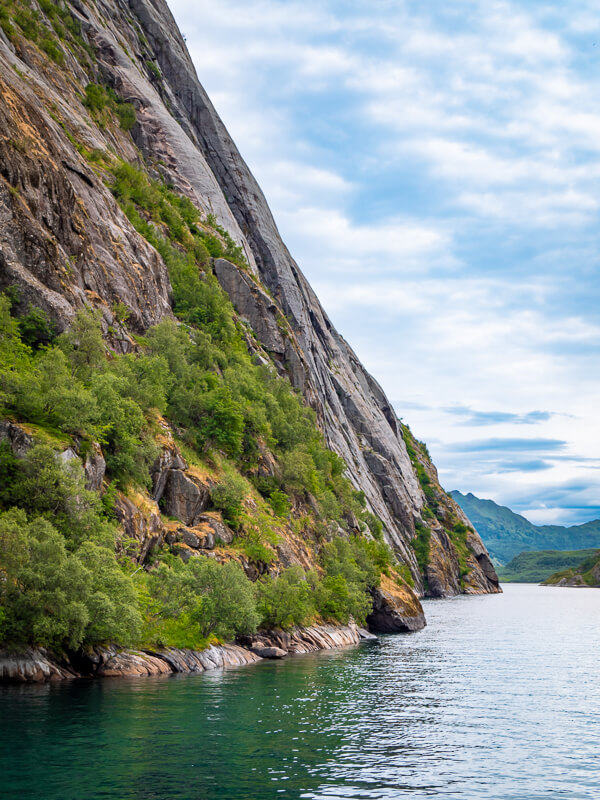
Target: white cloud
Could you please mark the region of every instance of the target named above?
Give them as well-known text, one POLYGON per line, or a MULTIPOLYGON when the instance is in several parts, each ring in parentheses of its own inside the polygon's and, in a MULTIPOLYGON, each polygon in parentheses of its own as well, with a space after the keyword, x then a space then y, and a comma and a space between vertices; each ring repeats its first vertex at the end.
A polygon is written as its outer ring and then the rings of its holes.
MULTIPOLYGON (((600 471, 588 459, 600 454, 600 434, 596 419, 600 395, 597 361, 600 348, 595 277, 598 266, 598 182, 600 178, 600 104, 595 66, 600 55, 592 40, 600 32, 595 3, 551 0, 542 4, 473 0, 433 5, 398 3, 342 5, 320 0, 261 0, 253 4, 224 0, 170 0, 204 84, 270 201, 281 233, 340 329, 391 396, 407 402, 407 417, 417 434, 429 441, 445 484, 527 509, 539 520, 570 519, 569 505, 593 505, 600 488, 600 471), (439 411, 451 403, 524 415, 536 408, 551 408, 555 413, 535 427, 542 437, 565 439, 572 461, 551 459, 549 469, 512 472, 489 455, 459 457, 447 447, 473 437, 462 418, 439 411), (456 10, 451 24, 445 15, 456 10)), ((513 423, 505 422, 486 428, 486 436, 515 436, 513 423)))

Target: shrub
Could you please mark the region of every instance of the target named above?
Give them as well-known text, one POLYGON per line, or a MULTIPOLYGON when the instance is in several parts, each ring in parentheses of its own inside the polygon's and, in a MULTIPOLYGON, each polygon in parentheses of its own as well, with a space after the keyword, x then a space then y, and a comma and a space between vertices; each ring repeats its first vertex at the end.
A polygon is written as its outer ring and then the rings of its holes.
POLYGON ((101 501, 98 495, 85 489, 85 478, 80 461, 76 458, 64 464, 58 459, 52 448, 38 443, 23 457, 12 462, 5 461, 2 467, 8 470, 2 475, 4 486, 3 493, 5 506, 18 506, 32 516, 47 518, 63 537, 67 547, 73 550, 86 541, 93 541, 104 546, 113 547, 116 531, 103 517, 101 501))
POLYGON ((424 575, 429 561, 430 545, 431 531, 427 526, 420 522, 415 522, 416 536, 412 539, 411 544, 415 553, 420 570, 424 575))
POLYGON ((137 120, 135 107, 130 103, 118 103, 115 110, 121 128, 127 132, 131 131, 137 120))
POLYGON ((90 83, 85 86, 85 97, 83 101, 83 105, 92 112, 100 112, 105 108, 108 102, 108 96, 104 87, 98 84, 90 83))
POLYGON ((186 564, 175 561, 172 566, 163 564, 148 577, 150 595, 159 602, 161 615, 168 619, 185 618, 199 640, 206 640, 211 634, 223 639, 230 639, 239 634, 255 631, 259 620, 256 608, 253 587, 238 564, 232 561, 222 564, 205 557, 195 557, 186 564))
POLYGON ((243 510, 243 501, 248 491, 248 486, 246 482, 239 474, 230 469, 224 476, 220 483, 215 486, 211 489, 211 501, 216 508, 221 510, 226 521, 234 527, 238 527, 243 510))
POLYGON ((56 336, 56 327, 44 311, 35 307, 30 303, 26 314, 19 318, 18 323, 22 342, 35 350, 42 346, 47 346, 53 342, 56 336))
POLYGON ((27 644, 48 646, 56 650, 77 648, 84 644, 111 641, 127 645, 134 643, 139 635, 141 622, 131 581, 120 571, 113 552, 90 542, 73 552, 69 552, 61 535, 47 519, 35 518, 28 522, 25 512, 19 509, 13 509, 0 515, 0 600, 4 611, 3 640, 15 645, 27 644))
POLYGON ((57 44, 54 39, 47 35, 40 43, 40 47, 49 57, 52 61, 59 65, 63 65, 65 60, 64 52, 57 44))
POLYGON ((297 566, 291 566, 276 577, 268 576, 257 584, 257 606, 261 621, 261 626, 269 628, 287 628, 297 625, 302 625, 309 621, 315 613, 315 608, 311 588, 301 567, 297 566))
POLYGON ((285 517, 290 513, 291 505, 288 497, 285 493, 278 489, 276 489, 269 494, 269 502, 275 514, 280 517, 285 517))

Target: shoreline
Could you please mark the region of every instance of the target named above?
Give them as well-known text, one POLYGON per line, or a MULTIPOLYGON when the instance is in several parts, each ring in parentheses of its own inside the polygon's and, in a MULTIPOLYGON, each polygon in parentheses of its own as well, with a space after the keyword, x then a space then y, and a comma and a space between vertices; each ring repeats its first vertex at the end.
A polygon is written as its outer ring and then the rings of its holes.
POLYGON ((290 631, 271 631, 256 635, 243 646, 239 644, 212 645, 202 651, 174 648, 161 650, 141 649, 120 649, 115 646, 97 647, 88 653, 78 653, 68 658, 61 659, 40 648, 31 648, 20 653, 0 652, 0 684, 36 684, 88 678, 137 677, 165 674, 197 673, 219 669, 226 669, 256 663, 266 659, 278 659, 292 655, 348 647, 377 637, 353 623, 339 626, 328 624, 310 626, 306 628, 295 628, 290 631))

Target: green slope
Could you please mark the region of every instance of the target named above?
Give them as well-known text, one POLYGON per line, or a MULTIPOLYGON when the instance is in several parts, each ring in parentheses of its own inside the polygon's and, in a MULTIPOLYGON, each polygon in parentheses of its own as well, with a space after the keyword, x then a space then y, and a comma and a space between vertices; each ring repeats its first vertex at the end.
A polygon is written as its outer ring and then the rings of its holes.
POLYGON ((503 506, 499 506, 491 500, 480 499, 471 493, 464 495, 457 490, 449 493, 461 507, 475 526, 492 557, 500 564, 506 564, 518 554, 524 552, 551 550, 569 551, 600 548, 600 520, 594 520, 581 525, 568 527, 554 525, 536 526, 520 515, 503 506))
POLYGON ((600 587, 600 552, 595 551, 582 562, 575 567, 563 569, 553 574, 544 581, 549 585, 569 586, 592 587, 600 587))
POLYGON ((500 581, 507 582, 538 583, 544 581, 558 571, 572 570, 588 559, 600 558, 600 552, 596 549, 565 551, 550 550, 523 552, 513 558, 499 573, 500 581))

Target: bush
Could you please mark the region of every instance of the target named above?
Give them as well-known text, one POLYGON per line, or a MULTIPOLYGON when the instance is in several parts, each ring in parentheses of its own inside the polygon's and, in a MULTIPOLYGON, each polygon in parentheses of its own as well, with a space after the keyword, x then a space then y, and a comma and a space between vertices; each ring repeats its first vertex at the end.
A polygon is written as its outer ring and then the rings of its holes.
POLYGON ((43 517, 49 520, 63 537, 67 547, 73 551, 85 541, 92 541, 107 547, 114 547, 116 531, 104 518, 101 500, 97 494, 86 490, 83 469, 78 458, 62 464, 52 448, 38 443, 21 459, 4 459, 1 465, 3 488, 2 497, 5 506, 17 506, 33 517, 43 517))
POLYGON ((18 322, 21 339, 27 346, 37 349, 42 346, 48 346, 53 342, 56 336, 56 328, 53 322, 48 318, 47 314, 40 309, 35 307, 30 303, 26 314, 19 318, 18 322))
POLYGON ((14 645, 42 645, 56 650, 75 649, 85 644, 111 641, 126 645, 134 643, 140 634, 141 621, 131 580, 121 572, 112 551, 88 541, 73 552, 69 552, 64 539, 48 520, 34 517, 29 523, 23 510, 14 508, 0 515, 0 599, 4 611, 3 640, 14 645))
POLYGON ((268 576, 257 584, 257 606, 261 621, 261 626, 269 628, 287 628, 309 622, 315 613, 315 607, 311 588, 301 567, 297 566, 292 566, 282 572, 278 577, 268 576))
POLYGON ((424 575, 429 561, 431 530, 421 522, 415 522, 416 535, 411 542, 419 567, 424 575))
POLYGON ((92 112, 98 112, 103 110, 106 106, 108 102, 108 96, 104 87, 98 84, 90 83, 85 86, 85 97, 83 101, 83 105, 92 112))
POLYGON ((59 65, 63 65, 65 60, 64 52, 57 44, 54 39, 47 35, 40 43, 40 47, 49 57, 52 61, 59 65))
POLYGON ((236 528, 238 527, 243 510, 243 501, 248 491, 248 486, 246 482, 239 474, 230 469, 224 476, 220 483, 215 486, 211 489, 211 501, 216 508, 222 511, 224 519, 231 525, 236 528))
POLYGON ((269 502, 275 514, 280 517, 285 517, 290 513, 291 505, 288 496, 278 488, 270 493, 269 498, 269 502))
POLYGON ((137 120, 135 107, 130 103, 121 103, 116 106, 115 111, 119 121, 120 127, 127 132, 131 131, 137 120))
MULTIPOLYGON (((221 564, 207 557, 197 557, 184 564, 180 561, 174 561, 172 566, 163 564, 148 577, 150 595, 159 603, 160 615, 167 619, 184 620, 199 643, 213 635, 225 640, 233 638, 237 634, 250 633, 256 630, 259 619, 256 609, 253 587, 238 563, 231 561, 221 564)), ((158 623, 154 636, 160 636, 160 623, 158 623)))

